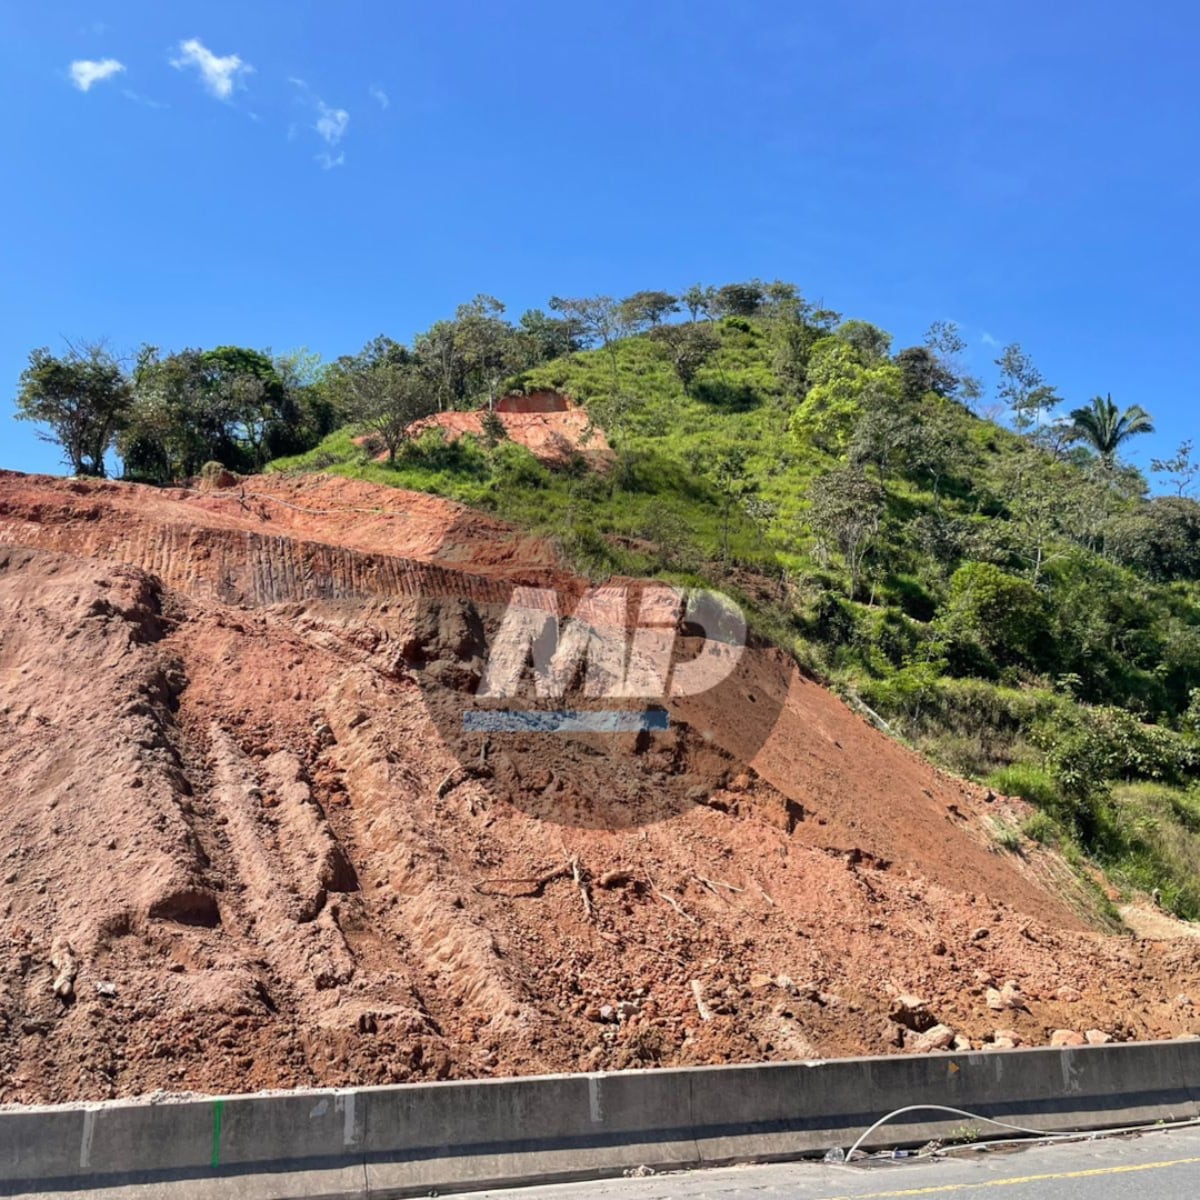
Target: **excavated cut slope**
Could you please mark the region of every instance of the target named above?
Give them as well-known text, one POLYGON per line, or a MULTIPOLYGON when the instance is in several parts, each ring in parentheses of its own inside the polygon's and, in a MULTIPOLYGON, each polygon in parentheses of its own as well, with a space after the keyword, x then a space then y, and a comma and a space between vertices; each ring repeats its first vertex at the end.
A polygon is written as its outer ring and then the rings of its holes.
POLYGON ((1138 940, 1094 928, 1083 891, 1053 854, 1000 852, 994 823, 1021 820, 1022 806, 946 776, 870 727, 774 649, 750 648, 734 688, 671 704, 671 730, 614 755, 589 736, 490 743, 467 761, 431 702, 430 676, 451 696, 475 677, 472 656, 518 585, 578 596, 584 587, 546 545, 488 517, 431 497, 322 476, 255 478, 218 492, 165 490, 0 473, 0 929, 0 1102, 97 1098, 165 1088, 221 1091, 921 1049, 923 1029, 942 1022, 976 1046, 994 1044, 997 1027, 1036 1045, 1058 1028, 1098 1029, 1117 1039, 1175 1035, 1200 1029, 1185 993, 1197 987, 1197 940, 1138 940), (604 821, 619 799, 630 819, 604 821))

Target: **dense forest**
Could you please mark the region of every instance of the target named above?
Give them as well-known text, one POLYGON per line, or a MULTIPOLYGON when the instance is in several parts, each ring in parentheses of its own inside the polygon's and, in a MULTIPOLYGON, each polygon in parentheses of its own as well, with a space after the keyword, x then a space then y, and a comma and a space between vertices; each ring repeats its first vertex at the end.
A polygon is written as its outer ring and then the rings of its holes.
POLYGON ((998 848, 1016 854, 1030 841, 1058 845, 1075 865, 1100 864, 1121 887, 1153 890, 1177 915, 1200 919, 1200 504, 1191 495, 1200 473, 1190 441, 1154 465, 1159 494, 1121 457, 1129 442, 1152 429, 1150 414, 1137 404, 1061 398, 1018 344, 1001 351, 997 394, 989 396, 958 364, 965 347, 954 325, 936 322, 922 344, 896 349, 883 329, 810 304, 793 284, 753 282, 551 302, 510 322, 500 301, 481 295, 404 345, 382 336, 330 364, 304 352, 281 357, 233 346, 165 353, 148 346, 123 363, 100 344, 34 351, 18 386, 17 417, 38 422, 77 474, 102 476, 115 461, 126 479, 165 485, 211 470, 327 470, 458 498, 555 537, 577 568, 598 579, 616 571, 718 586, 739 598, 759 635, 786 647, 873 720, 953 770, 1032 801, 1037 813, 1021 828, 996 828, 998 848), (482 437, 449 441, 435 428, 410 437, 412 422, 441 409, 492 408, 502 393, 551 388, 586 405, 615 450, 610 469, 592 470, 584 456, 555 470, 509 440, 498 417, 485 417, 482 437))

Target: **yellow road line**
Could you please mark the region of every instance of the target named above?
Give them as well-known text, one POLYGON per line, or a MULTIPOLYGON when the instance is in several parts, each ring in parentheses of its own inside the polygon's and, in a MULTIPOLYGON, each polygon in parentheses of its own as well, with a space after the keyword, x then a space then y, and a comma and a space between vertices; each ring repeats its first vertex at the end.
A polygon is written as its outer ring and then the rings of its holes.
POLYGON ((826 1197, 822 1200, 892 1200, 896 1198, 927 1196, 954 1192, 1006 1187, 1042 1182, 1116 1175, 1200 1164, 1200 1156, 1142 1164, 1136 1164, 1016 1177, 968 1183, 941 1185, 918 1188, 826 1197))

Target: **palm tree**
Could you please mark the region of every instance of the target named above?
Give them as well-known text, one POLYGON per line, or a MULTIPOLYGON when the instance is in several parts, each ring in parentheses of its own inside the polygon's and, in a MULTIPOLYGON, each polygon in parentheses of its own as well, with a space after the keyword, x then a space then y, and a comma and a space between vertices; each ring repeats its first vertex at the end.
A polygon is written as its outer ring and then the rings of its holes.
POLYGON ((1133 436, 1154 431, 1151 417, 1140 405, 1134 405, 1120 413, 1110 394, 1103 398, 1098 396, 1092 399, 1090 406, 1071 410, 1074 440, 1085 442, 1096 452, 1105 468, 1113 465, 1118 448, 1133 436))

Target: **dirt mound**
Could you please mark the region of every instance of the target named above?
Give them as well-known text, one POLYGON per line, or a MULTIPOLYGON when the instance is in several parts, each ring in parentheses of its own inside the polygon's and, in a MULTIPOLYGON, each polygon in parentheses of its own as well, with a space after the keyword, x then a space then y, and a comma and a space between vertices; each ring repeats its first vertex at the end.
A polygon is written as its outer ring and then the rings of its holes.
MULTIPOLYGON (((498 408, 495 415, 503 425, 508 439, 527 448, 541 461, 556 467, 564 466, 580 457, 593 469, 606 469, 613 462, 613 453, 602 430, 592 424, 585 410, 577 408, 560 411, 504 411, 498 408)), ((483 439, 486 411, 443 412, 417 422, 410 431, 414 437, 430 428, 441 428, 451 443, 466 433, 483 439)))
POLYGON ((486 638, 515 586, 581 589, 549 547, 487 517, 434 498, 325 477, 245 479, 235 490, 203 493, 2 474, 0 489, 0 1102, 97 1098, 163 1089, 215 1091, 918 1050, 928 1027, 946 1023, 972 1044, 1047 1043, 1054 1029, 1099 1030, 1119 1040, 1196 1033, 1200 942, 1190 938, 1141 940, 1100 930, 1081 887, 1053 854, 1001 852, 993 832, 1022 818, 1022 806, 945 776, 873 729, 772 649, 748 648, 740 701, 703 694, 670 704, 671 730, 647 735, 632 754, 605 758, 594 735, 557 734, 544 751, 495 734, 466 760, 434 718, 424 676, 465 687, 472 650, 464 623, 486 638), (661 794, 675 798, 669 813, 606 828, 561 818, 569 804, 640 803, 661 794))

